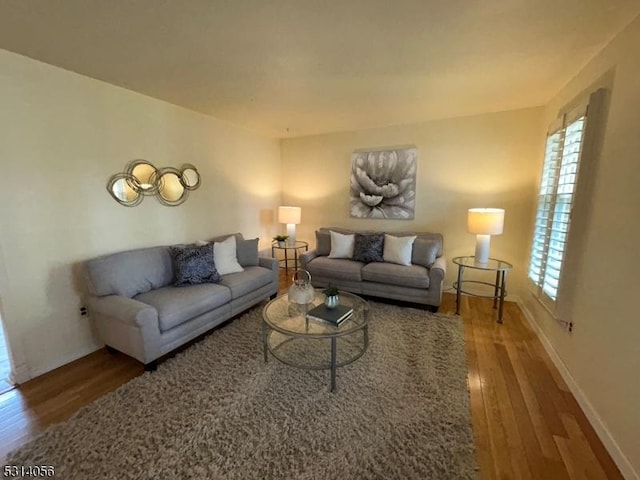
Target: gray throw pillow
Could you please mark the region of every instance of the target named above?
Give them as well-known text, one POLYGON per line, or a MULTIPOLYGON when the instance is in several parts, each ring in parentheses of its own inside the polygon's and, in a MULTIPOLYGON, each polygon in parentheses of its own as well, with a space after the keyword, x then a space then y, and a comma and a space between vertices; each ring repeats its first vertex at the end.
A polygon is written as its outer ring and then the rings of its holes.
POLYGON ((242 267, 253 266, 258 266, 259 262, 258 258, 259 258, 258 246, 259 238, 244 240, 237 241, 236 246, 236 255, 238 262, 242 267))
POLYGON ((384 233, 368 234, 355 233, 353 260, 366 263, 377 262, 383 262, 384 238, 384 233))
POLYGON ((412 259, 412 264, 421 265, 430 268, 435 261, 438 250, 438 243, 434 240, 422 239, 418 238, 413 242, 412 259))
POLYGON ((322 256, 329 256, 331 249, 331 239, 329 231, 316 231, 316 251, 317 255, 322 256))
POLYGON ((175 246, 170 248, 172 258, 174 266, 174 286, 192 285, 206 283, 218 283, 220 280, 220 276, 214 264, 213 245, 208 244, 200 247, 191 246, 179 247, 175 246))

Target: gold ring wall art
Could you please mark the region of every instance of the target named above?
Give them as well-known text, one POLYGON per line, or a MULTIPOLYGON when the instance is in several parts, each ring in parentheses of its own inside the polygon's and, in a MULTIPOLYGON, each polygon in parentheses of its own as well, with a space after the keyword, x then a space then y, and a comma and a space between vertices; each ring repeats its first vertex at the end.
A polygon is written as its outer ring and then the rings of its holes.
POLYGON ((138 159, 127 164, 124 172, 117 173, 110 178, 107 187, 108 192, 116 201, 122 205, 131 207, 139 204, 145 196, 155 196, 164 206, 176 206, 182 204, 188 196, 189 192, 198 189, 201 183, 201 177, 196 167, 190 164, 184 164, 181 168, 167 167, 159 169, 146 160, 138 159))

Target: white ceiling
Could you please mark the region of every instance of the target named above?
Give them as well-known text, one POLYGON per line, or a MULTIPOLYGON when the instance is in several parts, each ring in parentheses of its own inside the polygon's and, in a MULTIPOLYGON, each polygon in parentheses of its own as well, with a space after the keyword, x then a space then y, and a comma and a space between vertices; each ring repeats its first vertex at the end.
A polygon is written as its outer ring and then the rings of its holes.
POLYGON ((267 135, 285 137, 373 127, 541 105, 548 101, 579 69, 640 12, 640 0, 194 0, 0 0, 0 47, 58 66, 195 110, 267 135))

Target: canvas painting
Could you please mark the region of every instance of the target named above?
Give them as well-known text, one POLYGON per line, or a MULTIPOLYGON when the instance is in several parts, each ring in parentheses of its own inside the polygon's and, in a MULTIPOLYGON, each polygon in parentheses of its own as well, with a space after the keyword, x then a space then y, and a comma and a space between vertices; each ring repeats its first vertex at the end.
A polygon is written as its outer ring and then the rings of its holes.
POLYGON ((350 216, 357 218, 394 219, 410 220, 414 218, 417 162, 418 152, 416 147, 372 151, 357 151, 352 154, 351 185, 350 190, 350 216))

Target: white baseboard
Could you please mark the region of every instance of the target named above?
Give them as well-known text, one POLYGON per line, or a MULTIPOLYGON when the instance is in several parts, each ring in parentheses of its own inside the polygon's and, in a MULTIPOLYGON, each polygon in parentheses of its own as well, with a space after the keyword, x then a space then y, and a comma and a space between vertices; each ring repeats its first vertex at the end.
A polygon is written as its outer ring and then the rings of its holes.
POLYGON ((9 379, 11 383, 16 384, 21 384, 26 382, 31 379, 30 373, 28 367, 25 363, 14 366, 10 374, 10 378, 9 379))
POLYGON ((505 301, 517 303, 518 305, 522 305, 522 302, 520 296, 516 294, 509 294, 505 297, 505 301))
POLYGON ((622 451, 597 412, 585 394, 579 386, 545 334, 535 320, 531 311, 518 298, 518 303, 520 307, 532 328, 540 340, 545 350, 558 370, 583 411, 585 415, 614 461, 625 479, 630 480, 640 480, 640 476, 633 467, 629 460, 622 451))

